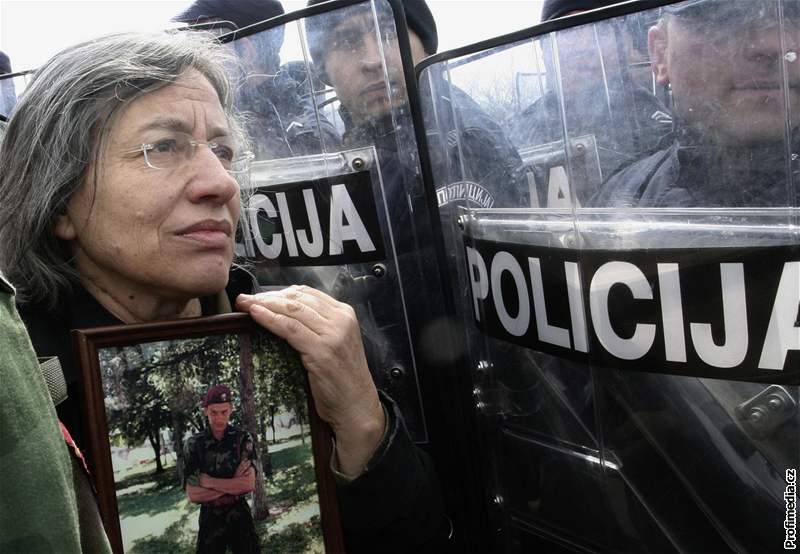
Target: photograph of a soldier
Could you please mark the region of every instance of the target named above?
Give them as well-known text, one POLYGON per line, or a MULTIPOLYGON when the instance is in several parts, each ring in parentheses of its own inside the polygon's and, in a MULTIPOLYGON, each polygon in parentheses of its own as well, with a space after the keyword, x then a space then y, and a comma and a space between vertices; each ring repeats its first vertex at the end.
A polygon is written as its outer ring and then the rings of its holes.
POLYGON ((114 487, 98 485, 99 495, 114 495, 119 525, 119 549, 126 554, 169 552, 177 554, 241 552, 321 553, 325 551, 322 524, 323 503, 336 502, 333 496, 319 495, 313 438, 319 430, 310 412, 305 377, 299 358, 285 342, 265 332, 213 334, 199 338, 177 338, 102 348, 98 352, 114 487))
POLYGON ((218 384, 210 387, 202 401, 202 411, 208 422, 207 428, 189 437, 186 441, 184 449, 184 478, 186 494, 191 503, 200 504, 199 529, 197 540, 197 553, 224 553, 229 546, 234 553, 259 553, 259 543, 246 495, 254 490, 256 481, 256 452, 252 435, 245 430, 230 423, 234 408, 231 390, 227 385, 218 384))

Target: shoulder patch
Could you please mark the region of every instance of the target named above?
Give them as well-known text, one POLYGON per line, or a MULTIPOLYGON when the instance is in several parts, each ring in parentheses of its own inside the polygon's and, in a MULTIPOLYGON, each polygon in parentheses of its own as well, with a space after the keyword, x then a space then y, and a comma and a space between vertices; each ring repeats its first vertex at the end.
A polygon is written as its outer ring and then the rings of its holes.
POLYGON ((491 208, 495 202, 494 196, 484 187, 477 183, 468 181, 460 181, 444 186, 440 186, 436 191, 438 206, 441 207, 446 205, 453 201, 467 202, 467 206, 481 208, 491 208))

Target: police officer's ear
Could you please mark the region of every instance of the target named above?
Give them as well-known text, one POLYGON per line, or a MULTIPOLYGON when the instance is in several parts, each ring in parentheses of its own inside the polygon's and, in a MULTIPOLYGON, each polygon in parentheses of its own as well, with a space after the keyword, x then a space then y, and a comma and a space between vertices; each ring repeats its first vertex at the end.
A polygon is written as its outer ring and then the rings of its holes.
POLYGON ((650 28, 648 32, 648 47, 651 63, 651 67, 657 83, 662 86, 666 87, 670 83, 669 74, 667 49, 668 51, 667 25, 665 20, 661 20, 658 24, 650 28))

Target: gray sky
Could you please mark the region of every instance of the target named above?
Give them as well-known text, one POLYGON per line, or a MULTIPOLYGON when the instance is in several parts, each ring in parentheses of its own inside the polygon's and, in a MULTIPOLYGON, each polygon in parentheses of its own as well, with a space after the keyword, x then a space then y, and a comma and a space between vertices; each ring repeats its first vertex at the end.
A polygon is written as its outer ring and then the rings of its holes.
MULTIPOLYGON (((0 49, 8 54, 15 71, 37 67, 56 52, 72 44, 106 33, 128 30, 153 30, 165 27, 170 18, 190 4, 192 0, 0 0, 0 49)), ((437 21, 440 38, 440 52, 531 26, 538 22, 542 0, 428 0, 437 21)), ((283 0, 287 12, 305 7, 305 0, 283 0)))

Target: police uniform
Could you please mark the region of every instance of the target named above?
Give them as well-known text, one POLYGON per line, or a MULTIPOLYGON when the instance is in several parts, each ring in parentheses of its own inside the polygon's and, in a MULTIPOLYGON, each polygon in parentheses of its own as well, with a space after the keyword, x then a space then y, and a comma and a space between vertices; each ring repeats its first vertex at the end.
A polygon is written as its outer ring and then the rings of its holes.
MULTIPOLYGON (((234 553, 260 553, 254 522, 245 495, 225 495, 216 500, 201 505, 199 520, 199 533, 197 543, 197 553, 223 554, 229 546, 234 553)), ((185 444, 184 474, 185 484, 200 486, 199 477, 202 472, 214 478, 231 479, 242 461, 249 460, 257 468, 256 455, 253 439, 250 432, 228 425, 221 439, 217 441, 209 428, 190 437, 185 444)))

